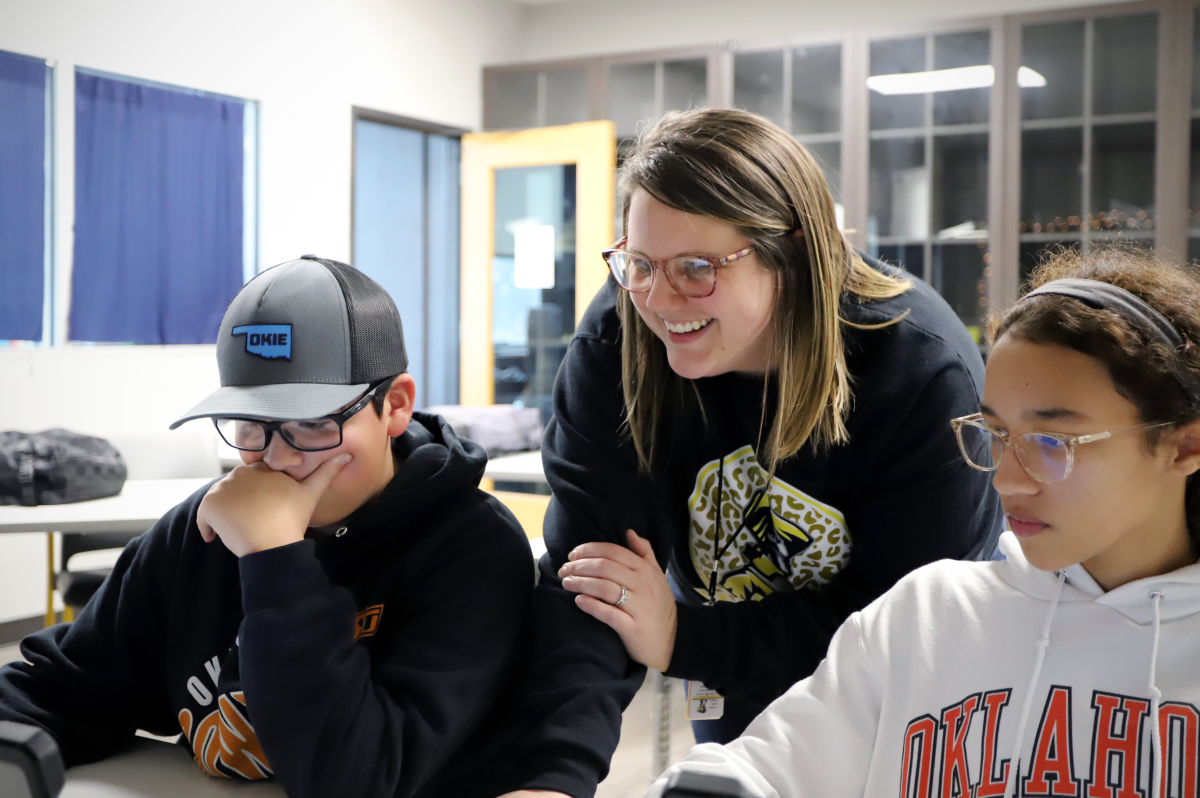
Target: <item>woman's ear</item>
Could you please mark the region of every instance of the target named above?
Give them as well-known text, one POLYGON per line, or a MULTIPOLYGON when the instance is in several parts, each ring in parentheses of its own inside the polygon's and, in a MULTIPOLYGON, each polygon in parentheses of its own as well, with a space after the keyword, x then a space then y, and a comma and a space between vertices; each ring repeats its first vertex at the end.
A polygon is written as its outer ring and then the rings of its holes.
POLYGON ((1181 426, 1172 433, 1173 455, 1170 465, 1171 469, 1182 476, 1186 477, 1200 470, 1200 419, 1190 424, 1181 426))
POLYGON ((415 380, 410 374, 401 373, 393 381, 386 395, 381 417, 386 421, 389 437, 398 437, 406 431, 415 408, 415 380))

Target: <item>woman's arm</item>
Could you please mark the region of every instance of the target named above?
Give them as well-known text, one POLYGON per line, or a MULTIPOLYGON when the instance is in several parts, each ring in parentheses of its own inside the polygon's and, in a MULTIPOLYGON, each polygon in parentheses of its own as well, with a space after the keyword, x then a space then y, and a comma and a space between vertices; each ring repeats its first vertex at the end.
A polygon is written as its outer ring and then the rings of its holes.
POLYGON ((832 634, 849 614, 867 605, 907 573, 929 562, 943 558, 968 559, 989 555, 1003 526, 1003 516, 988 474, 972 470, 960 457, 948 420, 974 411, 978 403, 975 383, 967 367, 956 359, 934 374, 922 390, 910 397, 909 411, 896 421, 895 432, 881 448, 875 467, 861 475, 857 501, 845 511, 854 546, 850 564, 832 583, 820 589, 774 594, 762 600, 701 606, 660 600, 667 581, 660 568, 644 556, 635 568, 631 552, 611 544, 590 544, 576 550, 563 575, 574 577, 563 586, 595 598, 580 598, 580 607, 617 630, 636 660, 655 666, 663 664, 663 645, 670 639, 667 674, 699 681, 723 693, 766 704, 816 668, 824 656, 832 634), (631 597, 621 609, 600 604, 618 601, 622 583, 631 597))

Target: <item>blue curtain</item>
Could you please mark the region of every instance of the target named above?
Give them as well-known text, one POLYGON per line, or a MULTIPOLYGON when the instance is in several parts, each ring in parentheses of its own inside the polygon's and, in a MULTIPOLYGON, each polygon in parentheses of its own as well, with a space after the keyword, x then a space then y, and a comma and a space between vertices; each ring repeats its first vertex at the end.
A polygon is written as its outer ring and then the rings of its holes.
POLYGON ((243 103, 147 86, 76 72, 76 204, 70 335, 71 340, 159 344, 214 343, 224 310, 243 282, 243 103))
POLYGON ((45 135, 46 67, 44 60, 0 52, 0 339, 41 340, 43 336, 44 270, 45 135))

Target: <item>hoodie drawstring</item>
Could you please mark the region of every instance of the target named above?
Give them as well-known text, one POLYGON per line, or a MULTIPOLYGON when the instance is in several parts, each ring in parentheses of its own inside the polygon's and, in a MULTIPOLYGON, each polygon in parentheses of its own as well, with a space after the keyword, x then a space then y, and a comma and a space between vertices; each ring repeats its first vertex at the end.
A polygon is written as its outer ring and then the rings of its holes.
POLYGON ((1161 779, 1164 768, 1161 733, 1159 723, 1159 707, 1162 694, 1156 684, 1156 669, 1161 627, 1161 602, 1165 595, 1160 591, 1153 591, 1149 595, 1153 602, 1154 610, 1154 630, 1149 673, 1149 690, 1151 699, 1152 747, 1153 756, 1152 789, 1150 798, 1161 798, 1161 779))
POLYGON ((1018 725, 1012 753, 1009 760, 1009 772, 1005 792, 1006 798, 1014 798, 1019 768, 1019 757, 1035 690, 1043 664, 1046 650, 1049 646, 1051 625, 1067 574, 1063 570, 1059 575, 1053 595, 1045 617, 1042 633, 1036 644, 1037 651, 1035 663, 1027 689, 1018 725))

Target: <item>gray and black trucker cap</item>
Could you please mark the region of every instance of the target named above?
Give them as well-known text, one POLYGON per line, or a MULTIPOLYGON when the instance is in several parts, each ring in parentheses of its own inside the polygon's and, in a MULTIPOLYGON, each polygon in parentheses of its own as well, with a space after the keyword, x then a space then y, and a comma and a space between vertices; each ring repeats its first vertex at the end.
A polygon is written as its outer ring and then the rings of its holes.
POLYGON ((233 299, 224 315, 217 340, 217 359, 222 387, 171 424, 171 429, 196 418, 219 416, 281 420, 314 418, 337 412, 364 393, 371 383, 406 371, 408 364, 400 316, 390 296, 380 285, 349 265, 309 255, 267 269, 247 283, 233 299))

